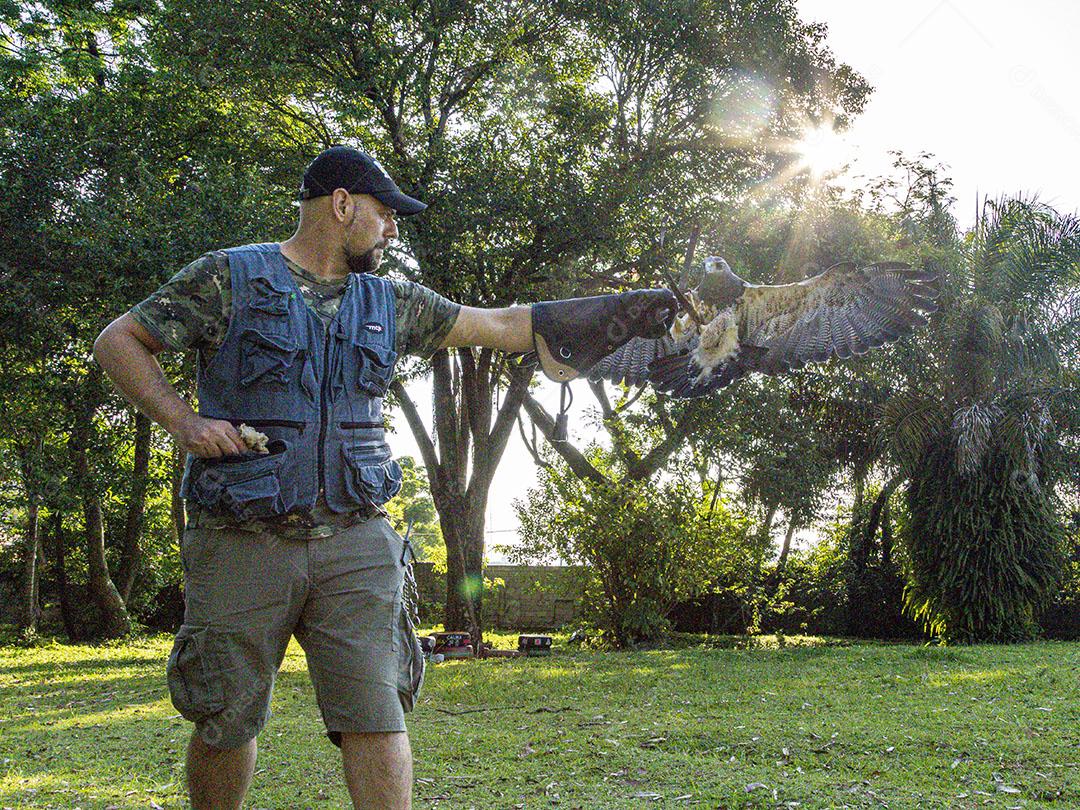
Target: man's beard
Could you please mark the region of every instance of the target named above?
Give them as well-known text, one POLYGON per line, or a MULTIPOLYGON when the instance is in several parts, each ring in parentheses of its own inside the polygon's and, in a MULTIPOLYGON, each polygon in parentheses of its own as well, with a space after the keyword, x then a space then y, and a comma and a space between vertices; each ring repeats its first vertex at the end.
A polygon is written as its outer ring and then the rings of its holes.
POLYGON ((346 262, 350 272, 357 273, 373 274, 378 267, 378 263, 376 259, 376 250, 380 249, 384 246, 380 243, 364 253, 360 254, 350 253, 347 247, 345 250, 346 256, 346 262))

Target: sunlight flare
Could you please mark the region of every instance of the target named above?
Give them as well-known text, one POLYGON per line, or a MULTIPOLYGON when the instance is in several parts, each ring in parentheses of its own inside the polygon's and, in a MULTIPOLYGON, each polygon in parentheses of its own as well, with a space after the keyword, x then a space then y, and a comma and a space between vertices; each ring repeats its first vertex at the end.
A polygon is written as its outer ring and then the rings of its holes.
POLYGON ((801 166, 810 172, 814 180, 841 173, 852 156, 850 146, 841 135, 828 126, 821 126, 806 132, 796 146, 796 150, 801 156, 801 166))

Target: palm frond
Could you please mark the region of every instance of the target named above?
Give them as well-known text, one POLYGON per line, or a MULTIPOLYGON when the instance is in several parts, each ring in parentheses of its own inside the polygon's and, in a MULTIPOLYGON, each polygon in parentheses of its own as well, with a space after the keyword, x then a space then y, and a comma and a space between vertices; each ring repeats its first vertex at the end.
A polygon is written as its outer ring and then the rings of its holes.
POLYGON ((910 393, 895 395, 885 406, 883 411, 882 426, 887 443, 899 466, 905 470, 912 470, 918 467, 928 445, 940 439, 946 432, 948 425, 947 417, 939 400, 910 393))
POLYGON ((956 462, 958 471, 963 475, 970 475, 977 471, 984 461, 987 452, 990 448, 996 423, 1002 418, 1002 410, 994 403, 977 402, 954 411, 952 423, 953 437, 956 448, 956 462))

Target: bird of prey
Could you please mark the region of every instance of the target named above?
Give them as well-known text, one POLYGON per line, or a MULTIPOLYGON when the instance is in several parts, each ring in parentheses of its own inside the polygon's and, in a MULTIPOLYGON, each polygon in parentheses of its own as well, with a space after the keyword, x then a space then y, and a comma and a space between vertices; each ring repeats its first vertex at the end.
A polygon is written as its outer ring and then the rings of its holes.
POLYGON ((634 338, 590 369, 589 378, 638 385, 648 382, 658 390, 679 398, 700 397, 722 388, 753 371, 775 375, 799 369, 809 362, 824 362, 834 355, 844 360, 894 340, 927 323, 927 316, 936 309, 937 276, 900 262, 880 262, 861 268, 850 262, 836 264, 815 277, 784 285, 754 285, 738 277, 723 258, 709 257, 699 286, 682 294, 676 290, 683 308, 667 336, 657 339, 634 338))

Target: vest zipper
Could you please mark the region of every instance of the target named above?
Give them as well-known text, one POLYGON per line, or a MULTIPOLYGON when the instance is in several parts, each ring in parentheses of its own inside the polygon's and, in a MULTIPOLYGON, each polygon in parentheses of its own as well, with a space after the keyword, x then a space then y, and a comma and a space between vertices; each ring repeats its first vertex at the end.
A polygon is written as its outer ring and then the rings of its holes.
POLYGON ((367 421, 344 421, 339 423, 339 426, 343 429, 367 429, 384 428, 384 422, 367 421))
POLYGON ((244 424, 254 428, 263 427, 282 427, 296 429, 302 436, 308 423, 302 421, 275 419, 251 419, 224 417, 207 416, 203 418, 220 419, 231 422, 235 427, 244 424))
POLYGON ((326 487, 325 476, 325 451, 324 447, 327 425, 327 382, 329 375, 329 354, 331 331, 329 326, 325 326, 323 369, 322 377, 320 381, 320 428, 318 440, 317 456, 319 491, 325 496, 326 487))

